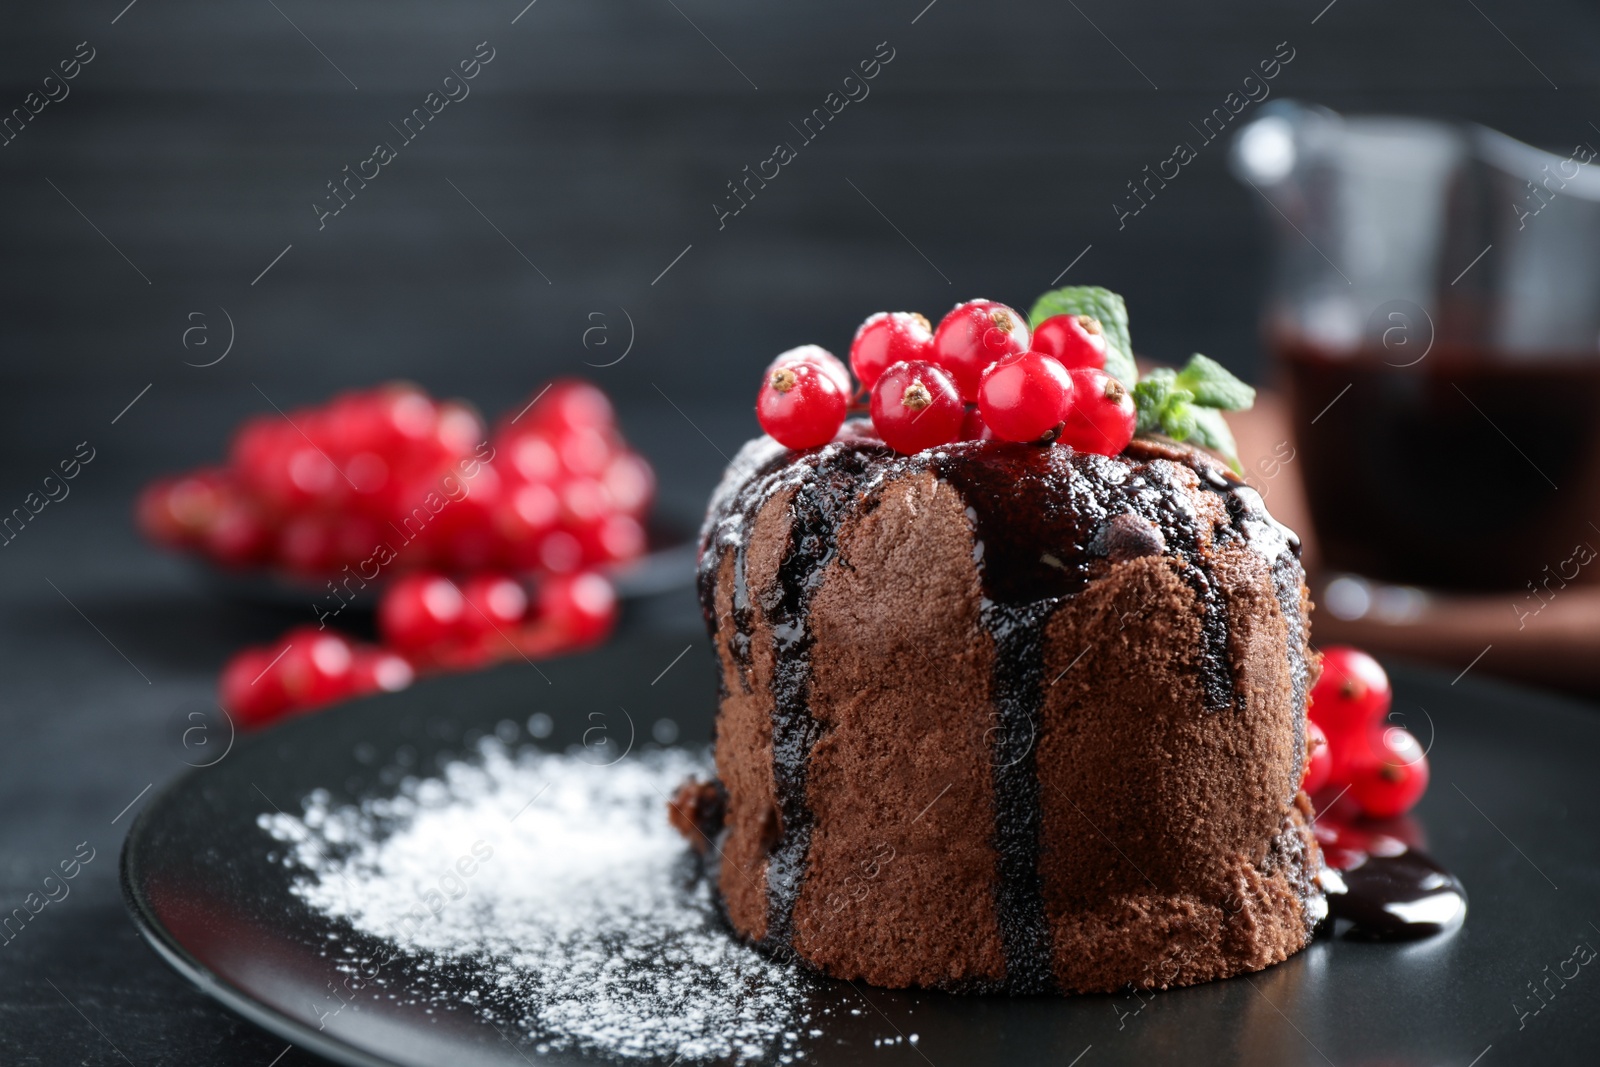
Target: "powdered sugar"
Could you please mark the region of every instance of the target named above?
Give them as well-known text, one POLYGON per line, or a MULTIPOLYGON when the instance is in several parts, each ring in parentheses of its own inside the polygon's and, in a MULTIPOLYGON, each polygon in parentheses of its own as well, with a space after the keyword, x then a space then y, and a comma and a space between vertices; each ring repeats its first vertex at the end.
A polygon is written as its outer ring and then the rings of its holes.
POLYGON ((449 763, 437 778, 404 780, 396 796, 336 807, 323 790, 306 797, 303 816, 263 813, 257 823, 286 848, 284 861, 299 872, 292 891, 318 912, 390 944, 397 958, 427 968, 443 961, 456 978, 429 991, 396 988, 403 966, 347 958, 340 966, 393 993, 461 1000, 512 1039, 530 1039, 539 1051, 579 1050, 617 1058, 712 1059, 799 1058, 795 1043, 806 1022, 798 974, 735 941, 717 917, 708 886, 696 878, 688 847, 666 821, 666 799, 689 774, 706 772, 706 761, 678 750, 653 751, 600 767, 591 748, 560 756, 526 748, 514 754, 492 738, 480 744, 477 758, 449 763))

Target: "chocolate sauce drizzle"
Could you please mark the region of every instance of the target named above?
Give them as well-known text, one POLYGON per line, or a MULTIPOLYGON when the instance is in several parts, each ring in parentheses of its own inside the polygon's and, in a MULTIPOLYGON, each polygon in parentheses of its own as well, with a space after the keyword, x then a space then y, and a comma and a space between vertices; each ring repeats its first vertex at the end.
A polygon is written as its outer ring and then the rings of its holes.
POLYGON ((1013 993, 1054 990, 1051 944, 1038 871, 1041 823, 1036 751, 1044 693, 1043 634, 1054 611, 1106 568, 1106 560, 1158 553, 1174 558, 1201 607, 1200 683, 1205 707, 1222 713, 1236 704, 1226 601, 1210 574, 1209 541, 1241 539, 1270 561, 1277 596, 1289 626, 1295 704, 1303 712, 1306 688, 1297 540, 1268 516, 1257 494, 1191 450, 1137 440, 1121 457, 1100 457, 1061 448, 972 441, 912 457, 895 456, 861 423, 854 423, 837 442, 814 452, 793 454, 764 439, 746 446, 723 477, 702 532, 700 591, 709 626, 716 635, 715 586, 724 549, 734 553, 730 648, 747 687, 754 617, 745 572, 746 526, 772 496, 792 488, 790 540, 776 582, 759 605, 774 630, 774 768, 783 832, 768 862, 768 945, 789 944, 810 841, 812 818, 805 796, 806 768, 820 730, 808 709, 811 636, 805 623, 810 599, 834 553, 834 538, 846 511, 870 501, 879 485, 901 474, 930 470, 961 493, 973 525, 983 598, 980 618, 994 642, 994 726, 990 731, 998 873, 996 904, 1006 961, 1005 989, 1013 993), (1229 523, 1214 527, 1194 506, 1184 469, 1197 471, 1203 487, 1224 495, 1229 523))
POLYGON ((1129 462, 1054 448, 988 443, 978 463, 959 447, 934 459, 934 470, 962 494, 974 524, 984 601, 983 621, 996 643, 994 687, 1000 727, 995 736, 996 847, 999 861, 998 913, 1007 962, 1006 989, 1013 992, 1043 992, 1054 988, 1050 929, 1044 912, 1038 869, 1041 823, 1036 751, 1044 688, 1042 650, 1044 629, 1056 609, 1104 570, 1105 560, 1162 552, 1182 560, 1181 574, 1201 605, 1201 688, 1206 707, 1220 711, 1233 705, 1234 685, 1228 649, 1227 606, 1210 575, 1204 556, 1203 520, 1181 485, 1178 466, 1129 462))
POLYGON ((773 768, 783 835, 768 858, 768 939, 791 944, 793 911, 803 879, 813 820, 805 792, 812 747, 822 731, 809 706, 813 636, 808 626, 809 604, 826 567, 836 554, 836 528, 869 464, 869 458, 856 450, 841 449, 820 452, 811 475, 799 485, 789 504, 791 523, 788 550, 779 566, 776 580, 760 605, 773 630, 774 655, 773 768))
POLYGON ((994 702, 997 725, 990 731, 995 817, 994 841, 997 861, 996 911, 1006 964, 1004 987, 1015 994, 1054 991, 1051 932, 1045 914, 1038 865, 1042 817, 1037 761, 1037 742, 1042 709, 1043 621, 1053 609, 1050 605, 1011 606, 985 601, 981 621, 995 641, 994 702))
POLYGON ((1338 873, 1338 881, 1324 875, 1323 884, 1332 918, 1350 920, 1352 925, 1343 936, 1354 940, 1385 941, 1415 940, 1455 930, 1463 924, 1467 906, 1465 890, 1459 879, 1430 857, 1412 848, 1395 856, 1371 858, 1359 868, 1338 873))
MULTIPOLYGON (((808 626, 810 600, 836 552, 836 528, 873 467, 890 453, 880 443, 875 449, 863 440, 851 447, 829 447, 795 459, 785 451, 753 461, 737 487, 725 478, 703 532, 699 579, 703 606, 715 635, 714 594, 720 544, 731 544, 735 554, 731 617, 735 628, 727 640, 747 691, 755 617, 746 574, 749 531, 741 527, 773 493, 790 487, 788 546, 777 570, 776 582, 763 591, 758 604, 773 632, 773 769, 778 812, 767 868, 767 945, 786 946, 793 942, 793 912, 803 882, 813 820, 806 793, 810 755, 822 729, 809 709, 812 635, 808 626), (720 509, 715 504, 729 487, 737 490, 730 508, 720 509)), ((741 466, 737 459, 729 475, 741 466)))
MULTIPOLYGON (((1202 484, 1222 495, 1232 526, 1259 553, 1269 558, 1275 593, 1288 627, 1293 701, 1297 709, 1305 709, 1309 690, 1309 666, 1305 652, 1310 640, 1309 627, 1302 609, 1303 572, 1300 563, 1301 543, 1297 535, 1271 518, 1259 494, 1231 473, 1208 467, 1202 474, 1202 484)), ((1295 717, 1294 755, 1297 766, 1303 761, 1305 743, 1304 714, 1295 717)))

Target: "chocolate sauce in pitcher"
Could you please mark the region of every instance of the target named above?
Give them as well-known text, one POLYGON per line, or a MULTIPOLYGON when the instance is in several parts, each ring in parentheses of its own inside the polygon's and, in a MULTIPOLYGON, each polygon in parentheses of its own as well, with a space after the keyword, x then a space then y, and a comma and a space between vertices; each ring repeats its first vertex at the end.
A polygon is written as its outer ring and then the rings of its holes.
MULTIPOLYGON (((1381 346, 1340 351, 1281 337, 1274 346, 1287 378, 1296 446, 1324 567, 1387 581, 1449 589, 1517 591, 1555 569, 1583 542, 1600 545, 1600 353, 1518 355, 1440 343, 1410 367, 1381 346)), ((1587 568, 1572 581, 1600 580, 1600 567, 1587 568)))

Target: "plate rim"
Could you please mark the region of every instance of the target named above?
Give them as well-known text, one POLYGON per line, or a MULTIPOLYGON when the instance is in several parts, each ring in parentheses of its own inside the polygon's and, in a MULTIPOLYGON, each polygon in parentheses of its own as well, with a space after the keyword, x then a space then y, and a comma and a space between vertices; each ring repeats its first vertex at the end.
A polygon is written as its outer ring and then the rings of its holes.
POLYGON ((152 914, 134 885, 132 874, 136 838, 158 804, 205 769, 197 767, 178 776, 161 788, 131 823, 119 854, 119 883, 124 904, 138 933, 163 961, 204 995, 252 1023, 296 1046, 350 1067, 395 1067, 395 1062, 374 1055, 265 1006, 195 959, 152 914))
MULTIPOLYGON (((124 906, 134 927, 161 959, 203 995, 293 1045, 349 1067, 410 1067, 404 1061, 384 1057, 308 1024, 257 1000, 249 991, 229 981, 195 957, 157 917, 135 885, 134 870, 140 863, 137 841, 149 835, 149 826, 172 796, 189 787, 218 764, 189 767, 158 787, 130 822, 119 851, 118 880, 124 906)), ((520 670, 518 663, 499 663, 460 675, 452 673, 426 676, 404 690, 363 694, 343 699, 307 715, 292 715, 241 739, 232 751, 235 755, 319 728, 318 723, 364 706, 429 689, 447 688, 464 676, 476 677, 520 670)), ((550 662, 563 662, 583 658, 599 649, 566 651, 551 658, 550 662)), ((628 639, 618 634, 599 648, 606 648, 628 639)), ((649 640, 663 635, 638 632, 632 638, 649 640)))

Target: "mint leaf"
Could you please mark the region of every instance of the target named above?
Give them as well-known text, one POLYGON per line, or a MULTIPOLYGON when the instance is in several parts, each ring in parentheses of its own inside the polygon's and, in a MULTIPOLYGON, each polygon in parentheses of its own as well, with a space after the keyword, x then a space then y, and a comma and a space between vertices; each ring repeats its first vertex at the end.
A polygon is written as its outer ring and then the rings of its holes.
POLYGON ((1236 473, 1243 474, 1242 468, 1237 456, 1237 445, 1221 411, 1215 407, 1193 407, 1193 430, 1188 439, 1221 454, 1236 473))
POLYGON ((1177 390, 1172 395, 1167 404, 1162 416, 1164 432, 1174 440, 1187 442, 1194 439, 1197 432, 1199 413, 1208 409, 1199 408, 1193 404, 1187 391, 1177 390))
POLYGON ((1173 410, 1189 403, 1193 400, 1192 394, 1176 386, 1176 373, 1168 368, 1158 368, 1136 384, 1132 391, 1137 413, 1136 433, 1167 433, 1173 410))
POLYGON ((1165 368, 1158 368, 1131 389, 1136 409, 1136 435, 1161 431, 1161 410, 1172 390, 1175 373, 1165 368))
POLYGON ((1099 320, 1107 342, 1105 371, 1130 388, 1138 381, 1138 375, 1131 348, 1126 307, 1121 296, 1104 288, 1095 286, 1068 286, 1046 292, 1037 299, 1029 313, 1030 327, 1036 327, 1047 318, 1067 314, 1092 316, 1099 320))
POLYGON ((1256 390, 1241 381, 1219 363, 1196 352, 1176 378, 1178 385, 1192 393, 1195 403, 1212 409, 1243 410, 1253 406, 1256 390))
POLYGON ((1219 408, 1204 403, 1185 384, 1185 375, 1167 368, 1156 368, 1132 389, 1137 414, 1136 433, 1143 434, 1159 433, 1177 441, 1198 444, 1220 453, 1236 471, 1240 470, 1236 443, 1219 408))

